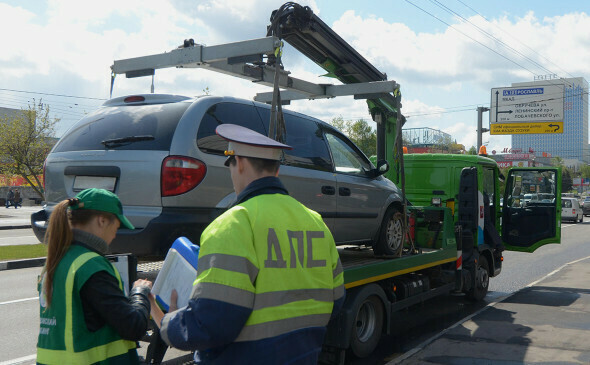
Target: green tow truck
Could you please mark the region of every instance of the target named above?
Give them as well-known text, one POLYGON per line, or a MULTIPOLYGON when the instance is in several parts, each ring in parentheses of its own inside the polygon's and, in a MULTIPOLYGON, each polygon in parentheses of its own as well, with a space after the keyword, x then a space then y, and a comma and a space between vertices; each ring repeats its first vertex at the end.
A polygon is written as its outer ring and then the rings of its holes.
MULTIPOLYGON (((325 342, 324 357, 336 363, 343 362, 346 349, 361 359, 373 352, 383 334, 391 332, 392 319, 404 309, 434 297, 451 293, 463 293, 473 300, 481 300, 487 295, 489 278, 501 274, 503 250, 532 252, 543 244, 560 242, 560 216, 561 170, 557 168, 511 169, 505 182, 504 208, 500 206, 499 184, 502 178, 496 161, 482 156, 448 155, 411 156, 403 154, 401 133, 405 119, 401 112, 401 93, 399 88, 392 93, 367 97, 368 109, 377 126, 377 166, 387 166, 384 161, 393 166, 385 175, 401 187, 408 201, 407 205, 395 208, 401 213, 392 215, 386 227, 393 230, 401 226, 403 240, 377 252, 371 249, 345 248, 339 250, 343 265, 347 299, 341 314, 330 323, 325 342), (554 200, 524 207, 514 202, 523 191, 537 191, 552 195, 554 200)), ((380 72, 331 29, 308 8, 289 2, 288 12, 281 8, 273 14, 269 33, 279 36, 344 84, 386 81, 388 76, 380 72), (273 26, 281 31, 272 33, 273 26)))
POLYGON ((376 165, 405 192, 408 202, 390 207, 396 214, 389 214, 383 223, 387 234, 397 238, 387 247, 374 250, 372 246, 339 248, 344 270, 346 301, 340 314, 329 323, 322 361, 342 363, 348 351, 361 359, 372 353, 383 334, 391 333, 393 320, 402 310, 435 297, 451 293, 464 294, 476 301, 483 299, 488 291, 489 278, 500 274, 502 265, 502 250, 533 251, 545 243, 560 243, 560 209, 561 171, 556 168, 512 169, 505 181, 504 207, 500 206, 499 181, 501 177, 497 165, 493 160, 479 156, 430 155, 426 157, 403 155, 401 133, 405 119, 401 112, 401 94, 399 85, 378 70, 312 12, 310 8, 289 2, 273 12, 266 38, 208 47, 185 41, 185 46, 167 53, 115 61, 112 76, 125 73, 127 77, 153 76, 155 69, 170 67, 204 68, 273 87, 273 92, 257 94, 254 100, 272 102, 271 127, 273 139, 280 135, 281 105, 292 100, 326 98, 348 95, 366 99, 370 115, 376 123, 377 137, 376 165), (343 85, 315 84, 292 77, 281 66, 281 41, 287 42, 326 71, 328 76, 338 79, 343 85), (521 193, 534 191, 554 195, 553 201, 524 206, 518 201, 521 193), (490 203, 483 204, 486 196, 490 203))

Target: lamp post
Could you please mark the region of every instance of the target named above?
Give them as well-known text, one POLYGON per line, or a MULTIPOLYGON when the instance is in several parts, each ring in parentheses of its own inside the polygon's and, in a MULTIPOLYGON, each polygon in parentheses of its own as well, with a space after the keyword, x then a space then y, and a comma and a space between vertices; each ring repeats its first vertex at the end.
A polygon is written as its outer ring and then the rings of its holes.
POLYGON ((490 132, 488 128, 482 128, 482 116, 483 112, 489 111, 491 109, 484 107, 477 107, 478 116, 477 135, 477 144, 476 151, 479 151, 481 146, 482 146, 482 133, 486 132, 490 132))

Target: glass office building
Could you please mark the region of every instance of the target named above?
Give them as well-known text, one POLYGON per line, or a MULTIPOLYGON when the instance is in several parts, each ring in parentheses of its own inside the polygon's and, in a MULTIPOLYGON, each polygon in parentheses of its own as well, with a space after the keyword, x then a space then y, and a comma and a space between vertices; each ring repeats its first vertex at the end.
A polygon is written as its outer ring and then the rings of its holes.
POLYGON ((521 150, 527 153, 531 148, 537 155, 543 152, 547 152, 554 156, 558 156, 566 160, 576 160, 586 164, 590 163, 590 152, 588 146, 588 82, 583 78, 569 78, 565 79, 555 79, 531 82, 519 83, 513 83, 512 87, 531 86, 536 86, 549 84, 553 85, 564 84, 564 120, 563 133, 559 134, 518 134, 512 135, 512 148, 521 150))

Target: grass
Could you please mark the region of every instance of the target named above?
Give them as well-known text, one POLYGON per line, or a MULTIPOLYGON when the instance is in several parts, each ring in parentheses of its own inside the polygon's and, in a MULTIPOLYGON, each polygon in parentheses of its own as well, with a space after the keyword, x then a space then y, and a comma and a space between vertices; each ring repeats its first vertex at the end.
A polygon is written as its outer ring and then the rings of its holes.
POLYGON ((46 257, 47 253, 47 245, 39 243, 41 244, 29 245, 18 245, 0 246, 0 261, 12 260, 43 257, 46 257))

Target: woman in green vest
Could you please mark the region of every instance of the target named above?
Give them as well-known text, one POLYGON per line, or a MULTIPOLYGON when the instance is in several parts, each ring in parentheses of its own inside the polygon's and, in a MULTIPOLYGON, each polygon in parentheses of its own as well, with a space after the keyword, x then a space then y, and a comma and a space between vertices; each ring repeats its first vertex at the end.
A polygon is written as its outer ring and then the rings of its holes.
POLYGON ((115 267, 104 256, 119 227, 134 229, 133 225, 123 216, 121 203, 116 195, 103 189, 88 189, 81 192, 73 199, 64 200, 57 205, 51 215, 45 239, 48 249, 47 259, 41 275, 39 284, 40 300, 40 327, 37 349, 37 364, 139 364, 135 341, 141 339, 148 327, 150 307, 148 296, 151 289, 151 282, 139 279, 135 282, 128 298, 125 294, 120 275, 115 267))

